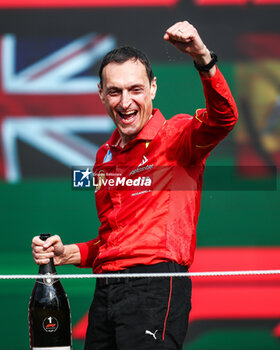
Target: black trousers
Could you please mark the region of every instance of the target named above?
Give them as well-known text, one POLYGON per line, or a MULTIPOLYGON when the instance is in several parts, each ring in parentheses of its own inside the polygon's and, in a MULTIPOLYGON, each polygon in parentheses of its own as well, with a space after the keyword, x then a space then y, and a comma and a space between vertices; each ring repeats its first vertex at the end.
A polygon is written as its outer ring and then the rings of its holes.
MULTIPOLYGON (((181 349, 187 332, 189 315, 191 308, 191 280, 187 277, 171 277, 157 278, 133 278, 97 279, 95 294, 89 313, 89 320, 85 344, 85 350, 143 350, 164 349, 177 350, 181 349)), ((161 263, 156 265, 146 266, 139 266, 123 271, 129 273, 158 272, 187 272, 187 268, 173 263, 161 263)))

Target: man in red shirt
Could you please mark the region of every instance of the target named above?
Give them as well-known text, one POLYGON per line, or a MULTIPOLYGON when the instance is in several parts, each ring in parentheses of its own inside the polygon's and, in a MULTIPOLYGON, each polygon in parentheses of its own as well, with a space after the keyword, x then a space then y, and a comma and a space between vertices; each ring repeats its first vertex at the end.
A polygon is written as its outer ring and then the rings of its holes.
MULTIPOLYGON (((193 260, 196 241, 196 227, 199 213, 203 174, 206 159, 210 152, 228 133, 237 121, 237 109, 227 84, 216 65, 217 56, 208 50, 194 27, 188 21, 176 23, 165 32, 164 39, 192 57, 201 77, 206 101, 206 109, 197 110, 195 116, 180 114, 166 121, 158 109, 153 109, 153 100, 156 96, 157 84, 147 57, 139 50, 129 47, 122 47, 112 51, 105 56, 100 67, 99 95, 116 127, 111 139, 98 150, 94 170, 96 181, 96 207, 101 224, 98 237, 88 242, 69 245, 63 245, 59 236, 54 236, 43 242, 35 236, 32 243, 34 259, 37 264, 47 263, 50 257, 54 257, 56 265, 73 264, 83 267, 91 267, 95 273, 126 272, 140 273, 153 272, 187 272, 193 260)), ((93 303, 90 309, 85 349, 181 349, 187 330, 189 312, 191 308, 191 282, 189 278, 176 278, 98 279, 93 303)))

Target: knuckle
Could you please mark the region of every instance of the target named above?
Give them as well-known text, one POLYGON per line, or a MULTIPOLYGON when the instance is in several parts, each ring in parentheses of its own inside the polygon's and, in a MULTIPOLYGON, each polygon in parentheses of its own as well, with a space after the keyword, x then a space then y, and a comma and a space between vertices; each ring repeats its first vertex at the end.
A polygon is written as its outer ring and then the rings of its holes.
POLYGON ((40 255, 35 253, 31 254, 33 255, 33 259, 36 260, 40 260, 40 255))
POLYGON ((36 246, 35 247, 34 245, 33 250, 35 253, 39 253, 41 251, 40 247, 36 246))

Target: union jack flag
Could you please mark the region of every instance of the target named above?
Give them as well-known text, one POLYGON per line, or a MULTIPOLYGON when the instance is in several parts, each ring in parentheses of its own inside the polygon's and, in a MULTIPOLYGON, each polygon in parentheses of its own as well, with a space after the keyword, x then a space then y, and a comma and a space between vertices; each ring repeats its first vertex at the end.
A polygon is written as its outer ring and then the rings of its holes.
POLYGON ((113 125, 98 97, 98 78, 94 71, 97 63, 106 53, 115 47, 116 41, 113 36, 91 33, 82 37, 68 40, 64 38, 44 39, 17 38, 11 34, 5 34, 0 39, 0 176, 10 182, 17 182, 24 176, 23 169, 28 163, 34 171, 30 175, 46 175, 43 162, 34 164, 29 153, 25 151, 24 158, 19 145, 25 145, 25 149, 32 150, 52 160, 55 168, 55 164, 63 165, 65 169, 70 168, 74 165, 92 165, 99 145, 105 141, 105 136, 111 132, 113 125), (89 138, 88 134, 97 134, 95 139, 89 138))

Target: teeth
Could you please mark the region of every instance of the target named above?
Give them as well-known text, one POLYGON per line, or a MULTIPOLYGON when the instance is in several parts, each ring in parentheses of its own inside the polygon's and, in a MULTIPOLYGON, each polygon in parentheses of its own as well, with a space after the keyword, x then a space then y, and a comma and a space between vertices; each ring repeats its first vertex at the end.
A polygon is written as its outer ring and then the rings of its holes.
POLYGON ((124 115, 130 115, 136 112, 134 111, 128 111, 130 112, 122 113, 124 115))

